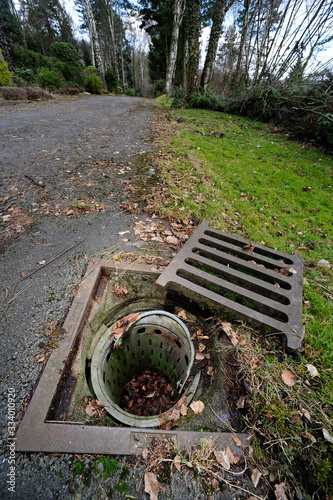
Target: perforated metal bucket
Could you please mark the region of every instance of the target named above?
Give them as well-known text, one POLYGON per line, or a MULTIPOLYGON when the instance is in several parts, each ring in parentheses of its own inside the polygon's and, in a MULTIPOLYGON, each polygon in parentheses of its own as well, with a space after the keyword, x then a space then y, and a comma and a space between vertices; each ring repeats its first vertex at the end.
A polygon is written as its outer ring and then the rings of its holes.
POLYGON ((147 417, 141 417, 127 413, 119 406, 124 386, 136 374, 149 369, 159 371, 166 375, 172 383, 179 397, 193 365, 195 352, 187 327, 178 317, 165 311, 156 310, 140 314, 139 318, 130 324, 119 339, 115 340, 113 332, 115 324, 107 330, 98 343, 94 352, 91 365, 92 383, 97 399, 105 405, 105 409, 116 419, 128 425, 140 427, 152 427, 160 425, 165 419, 166 414, 147 417))

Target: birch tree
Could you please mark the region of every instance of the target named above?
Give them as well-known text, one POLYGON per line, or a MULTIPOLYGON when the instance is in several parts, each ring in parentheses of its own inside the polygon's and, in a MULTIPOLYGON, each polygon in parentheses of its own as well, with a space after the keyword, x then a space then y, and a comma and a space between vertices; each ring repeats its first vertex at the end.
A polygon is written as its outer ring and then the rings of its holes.
POLYGON ((184 0, 175 0, 173 8, 173 26, 171 38, 171 43, 170 52, 166 75, 166 93, 171 93, 173 83, 175 74, 176 62, 178 49, 179 33, 180 27, 182 20, 184 12, 184 8, 185 4, 184 0))
POLYGON ((87 23, 91 42, 92 52, 92 57, 93 65, 95 65, 97 69, 104 86, 106 89, 105 75, 105 71, 97 33, 96 25, 91 5, 90 0, 84 0, 84 4, 87 18, 87 23))

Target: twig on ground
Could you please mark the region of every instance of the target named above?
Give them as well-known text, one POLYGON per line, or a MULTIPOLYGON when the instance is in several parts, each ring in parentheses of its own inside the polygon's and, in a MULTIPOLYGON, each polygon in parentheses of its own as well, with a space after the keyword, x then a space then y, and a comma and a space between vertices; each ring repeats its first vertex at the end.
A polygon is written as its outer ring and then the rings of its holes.
POLYGON ((36 186, 44 188, 46 187, 45 183, 44 183, 41 181, 37 181, 32 177, 26 174, 24 176, 35 184, 36 186))
MULTIPOLYGON (((33 282, 26 284, 18 293, 9 300, 5 306, 1 315, 0 316, 0 320, 1 320, 10 304, 17 298, 25 291, 35 283, 36 282, 33 282)), ((2 333, 4 333, 3 331, 2 333)))
POLYGON ((72 246, 68 248, 52 259, 33 271, 29 274, 24 277, 17 282, 17 284, 25 280, 37 272, 56 260, 69 251, 85 241, 85 239, 83 239, 72 246))

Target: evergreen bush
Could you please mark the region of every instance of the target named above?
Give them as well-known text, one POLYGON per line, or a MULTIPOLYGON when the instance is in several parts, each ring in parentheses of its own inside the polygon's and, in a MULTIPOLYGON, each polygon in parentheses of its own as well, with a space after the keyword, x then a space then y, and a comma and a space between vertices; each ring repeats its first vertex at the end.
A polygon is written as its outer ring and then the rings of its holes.
POLYGON ((12 85, 12 82, 13 72, 10 71, 8 67, 8 63, 5 61, 0 59, 0 86, 8 86, 12 85))
POLYGON ((105 78, 107 86, 107 88, 110 92, 114 92, 117 93, 118 91, 117 80, 114 71, 109 68, 106 72, 105 74, 105 78))
POLYGON ((98 94, 98 95, 103 93, 103 85, 102 81, 98 75, 94 74, 90 74, 84 78, 84 86, 86 90, 86 91, 92 94, 98 94))
POLYGON ((47 67, 42 67, 37 71, 37 75, 36 77, 39 84, 43 87, 55 88, 59 88, 63 86, 63 82, 62 77, 59 71, 55 70, 52 70, 47 67))

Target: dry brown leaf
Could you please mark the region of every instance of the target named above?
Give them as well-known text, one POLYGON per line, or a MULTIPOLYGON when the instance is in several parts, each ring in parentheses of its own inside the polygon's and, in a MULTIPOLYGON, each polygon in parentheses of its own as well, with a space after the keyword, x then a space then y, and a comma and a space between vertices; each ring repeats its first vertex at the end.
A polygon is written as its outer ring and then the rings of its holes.
POLYGON ((173 236, 167 236, 166 238, 166 242, 173 245, 177 245, 179 242, 178 238, 177 238, 173 236))
POLYGON ((208 353, 204 355, 206 359, 210 359, 211 357, 209 353, 208 353))
POLYGON ((275 493, 276 500, 288 500, 288 499, 285 488, 286 487, 285 483, 275 484, 275 489, 274 493, 275 493))
POLYGON ((186 314, 184 310, 183 310, 179 311, 179 312, 177 316, 182 319, 186 320, 187 318, 186 314))
POLYGON ((227 457, 228 455, 228 459, 231 465, 232 464, 236 464, 240 461, 243 456, 244 455, 238 456, 234 455, 232 451, 230 450, 229 446, 227 446, 226 451, 227 457))
POLYGON ((90 402, 86 407, 85 409, 85 413, 90 417, 94 417, 96 413, 96 409, 94 407, 90 402))
POLYGON ((239 439, 235 434, 232 434, 232 437, 236 445, 236 446, 241 447, 242 447, 242 443, 239 439))
POLYGON ((237 335, 235 331, 234 331, 230 322, 222 322, 222 327, 224 331, 230 339, 233 338, 237 338, 237 335))
POLYGON ((181 397, 177 403, 177 408, 181 408, 183 405, 184 404, 186 403, 186 396, 185 394, 182 398, 181 397))
POLYGON ((245 396, 241 396, 238 400, 236 404, 237 409, 243 409, 245 405, 245 396))
POLYGON ((126 234, 129 234, 130 232, 131 231, 128 230, 119 232, 118 231, 118 235, 123 236, 126 234))
POLYGON ((196 352, 195 357, 196 360, 199 361, 203 361, 201 360, 205 359, 205 355, 199 352, 196 352))
POLYGON ((45 360, 45 356, 42 357, 37 360, 37 363, 41 363, 45 360))
POLYGON ((180 418, 181 414, 180 410, 176 409, 174 409, 170 415, 170 417, 169 418, 174 421, 176 421, 180 418))
POLYGON ((204 410, 205 406, 202 402, 203 401, 197 400, 199 401, 195 401, 190 404, 190 408, 192 409, 195 414, 199 414, 204 410))
POLYGON ((230 470, 230 464, 226 450, 219 451, 215 450, 214 450, 214 455, 216 460, 224 469, 229 470, 230 470))
POLYGON ((145 448, 142 452, 142 457, 145 461, 147 459, 149 455, 149 451, 148 448, 145 448))
POLYGON ((21 275, 21 277, 24 278, 27 276, 22 270, 21 275))
POLYGON ((158 500, 159 484, 157 477, 154 473, 150 472, 146 472, 144 477, 145 483, 145 492, 149 494, 150 496, 150 500, 158 500))
POLYGON ((310 422, 311 422, 311 417, 309 411, 304 408, 300 408, 302 409, 300 410, 304 417, 310 422))
POLYGON ((256 488, 259 482, 260 478, 262 475, 260 471, 256 468, 254 468, 252 473, 251 478, 253 486, 256 488))
POLYGON ((259 367, 261 363, 260 360, 254 359, 254 358, 250 361, 250 365, 252 369, 255 369, 259 367))
POLYGON ((206 346, 204 344, 200 343, 199 342, 198 351, 201 353, 205 350, 206 346))
POLYGON ((174 458, 173 464, 174 464, 176 468, 180 473, 181 469, 181 457, 178 455, 177 454, 174 458))
POLYGON ((207 369, 207 375, 212 376, 214 375, 214 370, 213 366, 209 366, 207 369))
POLYGON ((295 375, 290 371, 288 370, 284 370, 281 374, 282 379, 285 384, 290 387, 294 386, 296 383, 295 379, 295 375))
POLYGON ((5 287, 3 287, 3 288, 5 292, 5 298, 8 298, 9 292, 9 290, 5 287))
POLYGON ((184 404, 183 404, 180 409, 181 414, 182 416, 186 416, 188 412, 188 409, 186 405, 184 404))

